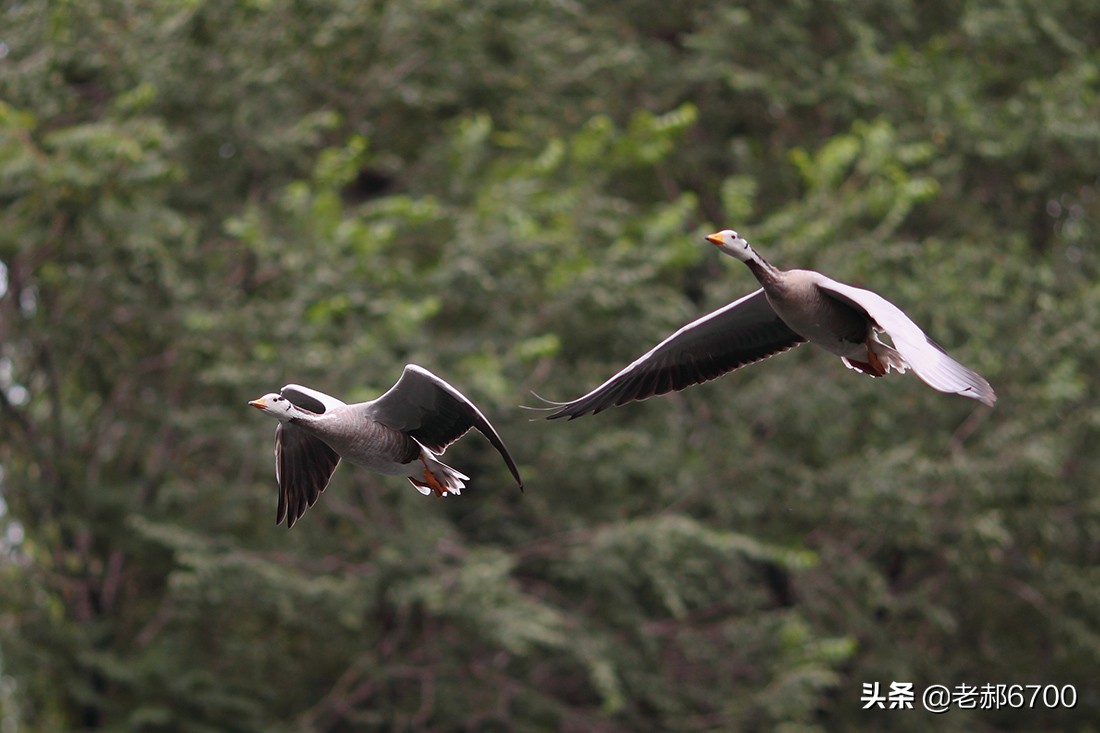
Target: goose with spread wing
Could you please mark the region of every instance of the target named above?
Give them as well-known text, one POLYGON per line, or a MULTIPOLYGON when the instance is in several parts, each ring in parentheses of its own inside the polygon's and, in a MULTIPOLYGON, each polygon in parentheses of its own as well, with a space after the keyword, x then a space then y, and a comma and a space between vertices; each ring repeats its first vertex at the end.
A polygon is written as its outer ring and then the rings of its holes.
POLYGON ((289 529, 322 494, 341 459, 384 475, 405 476, 421 494, 459 495, 469 477, 442 462, 439 457, 448 446, 476 427, 501 455, 520 489, 524 488, 516 464, 495 429, 477 407, 452 385, 418 365, 408 364, 396 384, 375 400, 350 405, 319 391, 291 383, 276 393, 270 393, 248 403, 280 421, 275 436, 276 476, 279 487, 277 525, 285 520, 289 529))
POLYGON ((959 394, 993 407, 997 397, 987 380, 953 359, 898 307, 872 291, 847 285, 810 270, 780 270, 766 261, 735 231, 726 229, 705 237, 721 251, 745 263, 763 287, 689 324, 687 324, 590 393, 568 403, 555 403, 548 419, 577 417, 698 384, 792 348, 808 341, 840 357, 848 368, 873 377, 910 369, 929 386, 941 392, 959 394), (894 346, 879 341, 877 333, 886 333, 894 346))

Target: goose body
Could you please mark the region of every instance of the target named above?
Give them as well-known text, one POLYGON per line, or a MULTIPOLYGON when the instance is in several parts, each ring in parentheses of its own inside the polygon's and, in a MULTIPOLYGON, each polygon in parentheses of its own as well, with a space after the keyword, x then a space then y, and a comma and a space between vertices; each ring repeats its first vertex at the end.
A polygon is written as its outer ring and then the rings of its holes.
POLYGON ((706 237, 723 252, 744 262, 761 285, 760 289, 686 325, 591 392, 571 402, 557 403, 547 419, 576 417, 694 385, 774 355, 808 341, 841 358, 847 367, 873 377, 910 370, 937 391, 962 395, 992 406, 997 398, 989 383, 975 372, 954 360, 899 308, 875 292, 840 283, 813 270, 780 270, 769 263, 733 230, 723 230, 706 237), (894 346, 882 342, 876 334, 887 333, 894 346))
POLYGON ((349 405, 334 397, 301 385, 288 384, 277 393, 267 394, 248 403, 280 421, 275 435, 276 477, 279 487, 277 525, 285 520, 289 528, 319 499, 341 459, 380 474, 405 477, 421 494, 459 494, 470 478, 438 459, 449 445, 476 427, 499 452, 522 491, 523 485, 516 465, 497 432, 476 406, 454 387, 422 367, 410 363, 392 388, 375 400, 349 405))

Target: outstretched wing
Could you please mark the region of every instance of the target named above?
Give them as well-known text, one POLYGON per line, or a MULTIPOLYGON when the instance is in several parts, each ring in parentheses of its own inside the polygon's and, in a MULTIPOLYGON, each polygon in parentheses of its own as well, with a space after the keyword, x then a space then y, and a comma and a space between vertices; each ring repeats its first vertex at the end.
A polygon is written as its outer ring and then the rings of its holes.
POLYGON ((686 325, 591 392, 571 402, 555 403, 558 408, 546 418, 576 417, 699 384, 789 349, 805 341, 778 317, 760 289, 686 325))
POLYGON ((500 454, 522 490, 523 483, 515 463, 499 435, 488 420, 473 403, 454 387, 420 366, 408 364, 396 384, 379 398, 363 405, 369 417, 386 426, 406 433, 434 452, 443 453, 446 448, 473 428, 482 433, 500 454))
POLYGON ((275 446, 276 466, 276 476, 279 487, 279 495, 276 525, 286 520, 288 529, 314 504, 327 485, 340 460, 340 456, 322 441, 293 424, 280 422, 276 430, 275 446))
POLYGON ((865 312, 878 329, 889 336, 895 348, 909 364, 915 374, 929 386, 941 392, 957 394, 974 399, 992 407, 997 400, 991 385, 981 376, 953 359, 898 307, 874 292, 844 284, 819 274, 817 283, 827 294, 865 312))

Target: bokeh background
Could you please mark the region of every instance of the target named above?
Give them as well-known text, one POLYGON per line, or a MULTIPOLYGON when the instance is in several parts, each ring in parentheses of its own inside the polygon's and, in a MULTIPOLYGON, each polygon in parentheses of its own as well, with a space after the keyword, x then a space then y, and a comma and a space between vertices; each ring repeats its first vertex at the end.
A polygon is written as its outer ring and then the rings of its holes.
POLYGON ((1091 0, 554 2, 523 0, 79 0, 8 0, 0 10, 0 723, 1 731, 596 731, 1097 730, 1100 656, 1100 277, 1100 6, 1091 0), (805 347, 698 388, 567 423, 542 421, 519 406, 582 395, 680 325, 757 287, 749 271, 701 240, 707 231, 735 227, 780 267, 809 267, 886 294, 999 391, 996 409, 931 391, 912 376, 864 379, 827 354, 805 347), (526 474, 521 496, 487 442, 471 434, 446 455, 474 480, 459 499, 424 498, 403 482, 343 465, 320 501, 291 532, 274 524, 273 424, 245 403, 292 380, 356 401, 384 391, 411 361, 452 380, 490 415, 526 474), (1013 710, 862 710, 864 683, 1076 685, 1077 706, 1013 710))

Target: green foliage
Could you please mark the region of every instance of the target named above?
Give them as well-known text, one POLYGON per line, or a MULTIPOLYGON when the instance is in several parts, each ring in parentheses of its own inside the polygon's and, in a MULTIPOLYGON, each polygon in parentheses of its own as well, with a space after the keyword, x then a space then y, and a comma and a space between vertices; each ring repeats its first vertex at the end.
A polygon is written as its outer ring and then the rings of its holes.
POLYGON ((1100 15, 1092 3, 724 3, 324 2, 101 2, 12 2, 0 9, 0 725, 3 730, 230 731, 530 730, 640 731, 928 729, 923 711, 862 711, 863 682, 1075 684, 1081 696, 1075 709, 953 710, 935 721, 944 730, 1087 729, 1098 715, 1089 685, 1100 654, 1098 431, 1100 151, 1100 15), (701 244, 704 232, 734 226, 778 265, 812 267, 887 294, 959 358, 990 377, 1001 399, 993 412, 930 391, 914 378, 862 379, 808 348, 705 386, 569 423, 531 421, 529 391, 569 399, 596 385, 683 323, 756 287, 748 272, 701 244), (270 422, 248 413, 246 400, 292 380, 358 401, 388 388, 406 362, 419 362, 456 383, 488 413, 519 461, 529 489, 519 496, 487 442, 472 434, 447 453, 474 480, 459 500, 427 501, 398 482, 346 466, 294 531, 275 528, 270 422))

